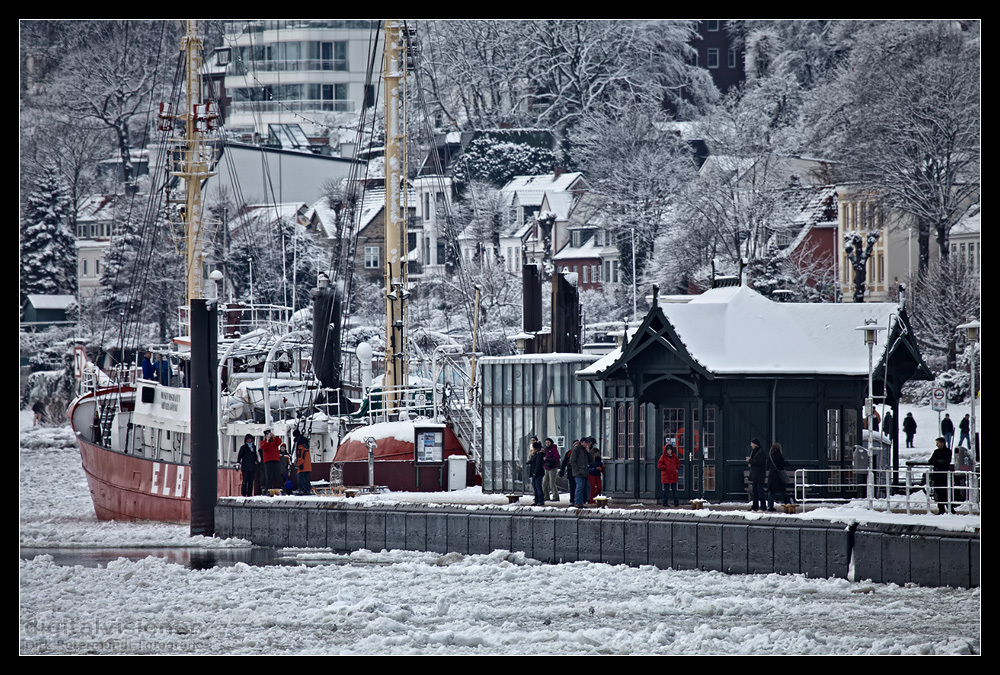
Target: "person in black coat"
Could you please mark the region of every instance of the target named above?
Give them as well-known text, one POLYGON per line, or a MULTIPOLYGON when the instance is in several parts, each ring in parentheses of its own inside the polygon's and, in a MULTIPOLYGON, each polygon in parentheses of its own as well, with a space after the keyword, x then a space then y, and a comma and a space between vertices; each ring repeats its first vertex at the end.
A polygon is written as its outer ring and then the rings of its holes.
POLYGON ((750 455, 746 458, 749 466, 749 477, 752 493, 752 504, 751 511, 764 510, 767 499, 765 491, 766 470, 767 460, 766 454, 757 438, 753 438, 750 443, 751 450, 750 455))
POLYGON ((971 448, 970 429, 970 415, 966 414, 964 418, 960 422, 959 426, 960 434, 960 439, 958 444, 960 447, 964 443, 966 448, 971 448))
POLYGON ((260 461, 259 453, 253 442, 254 438, 250 433, 245 436, 245 443, 240 447, 237 458, 242 474, 242 483, 241 492, 242 496, 253 496, 253 490, 254 476, 260 461))
POLYGON ((768 500, 767 511, 775 511, 774 502, 778 501, 785 504, 789 503, 787 489, 785 469, 787 465, 782 453, 782 449, 780 443, 773 443, 767 457, 768 476, 767 480, 768 500))
POLYGON ((535 440, 532 444, 532 453, 529 459, 529 472, 532 482, 534 497, 534 505, 544 505, 545 499, 542 487, 542 480, 545 474, 544 459, 545 458, 541 443, 535 440))
POLYGON ((939 514, 944 514, 949 506, 952 513, 955 506, 949 503, 948 492, 948 473, 951 469, 952 453, 942 436, 936 439, 936 448, 929 461, 932 467, 930 483, 934 490, 934 498, 937 503, 939 514))
POLYGON ((889 438, 891 442, 896 440, 896 436, 895 420, 890 409, 885 414, 882 426, 883 431, 889 438))
POLYGON ((907 413, 907 414, 903 421, 903 430, 906 436, 906 448, 913 448, 913 438, 917 428, 917 424, 911 413, 907 413))
POLYGON ((941 430, 942 434, 945 439, 945 443, 948 448, 951 449, 955 429, 953 421, 951 420, 950 415, 946 413, 944 418, 941 422, 941 430))

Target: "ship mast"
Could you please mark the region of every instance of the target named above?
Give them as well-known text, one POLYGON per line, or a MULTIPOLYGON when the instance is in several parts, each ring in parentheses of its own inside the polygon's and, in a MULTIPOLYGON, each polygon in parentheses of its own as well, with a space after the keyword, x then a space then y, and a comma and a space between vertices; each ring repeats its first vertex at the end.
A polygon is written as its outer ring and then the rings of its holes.
POLYGON ((395 406, 408 382, 408 356, 405 305, 409 294, 407 287, 406 158, 405 74, 407 66, 406 33, 401 21, 389 20, 385 22, 384 68, 385 108, 385 278, 386 312, 385 396, 388 410, 395 406))
MULTIPOLYGON (((186 20, 186 34, 182 42, 182 49, 185 53, 186 75, 185 79, 187 108, 183 113, 172 117, 183 121, 185 131, 183 160, 180 169, 170 174, 182 178, 185 183, 184 216, 186 247, 186 301, 189 306, 192 299, 205 297, 203 285, 204 277, 204 261, 202 219, 202 185, 205 179, 214 174, 210 172, 211 153, 205 142, 206 133, 215 129, 219 118, 217 105, 213 103, 201 103, 200 75, 202 63, 203 41, 197 32, 197 20, 186 20)), ((165 116, 161 110, 161 119, 165 116)))

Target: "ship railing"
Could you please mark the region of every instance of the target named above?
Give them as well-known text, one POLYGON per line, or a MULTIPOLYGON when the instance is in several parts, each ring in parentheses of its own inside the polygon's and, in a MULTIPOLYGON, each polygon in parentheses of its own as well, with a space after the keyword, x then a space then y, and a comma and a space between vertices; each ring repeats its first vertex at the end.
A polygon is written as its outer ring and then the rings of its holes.
POLYGON ((793 495, 796 502, 803 511, 808 504, 845 504, 866 509, 912 514, 930 514, 944 511, 973 514, 981 514, 981 496, 980 477, 978 471, 930 471, 911 465, 902 470, 806 469, 797 469, 794 473, 793 495))
MULTIPOLYGON (((232 302, 228 303, 220 303, 218 309, 218 335, 226 337, 234 337, 246 334, 258 329, 262 329, 278 334, 287 332, 293 313, 293 308, 282 305, 232 302)), ((178 306, 178 320, 181 335, 190 335, 191 323, 190 306, 178 306)))
POLYGON ((409 417, 434 417, 434 387, 421 385, 417 386, 373 387, 369 392, 367 397, 368 401, 367 409, 363 415, 369 423, 397 420, 404 413, 409 417))

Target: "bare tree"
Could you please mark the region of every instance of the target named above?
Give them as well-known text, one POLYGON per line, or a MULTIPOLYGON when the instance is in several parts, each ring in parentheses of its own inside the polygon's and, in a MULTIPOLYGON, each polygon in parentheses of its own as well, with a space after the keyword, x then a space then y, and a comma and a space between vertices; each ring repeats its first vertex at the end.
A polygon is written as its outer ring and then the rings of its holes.
POLYGON ((956 369, 958 348, 965 338, 965 332, 957 327, 981 315, 981 278, 964 260, 950 259, 939 265, 931 266, 923 277, 918 278, 913 286, 912 301, 908 307, 921 349, 944 358, 945 369, 956 369))
POLYGON ((879 230, 872 230, 866 233, 855 231, 845 234, 845 254, 852 267, 854 288, 853 300, 857 303, 863 303, 866 287, 867 263, 881 234, 879 230))
POLYGON ((949 256, 949 232, 980 190, 980 34, 978 22, 926 21, 893 21, 874 24, 856 34, 857 43, 839 77, 816 101, 821 112, 816 129, 827 149, 847 164, 850 176, 884 193, 887 204, 914 216, 917 226, 920 275, 927 273, 932 235, 936 241, 943 264, 949 256))
POLYGON ((128 186, 134 182, 135 176, 131 155, 133 118, 147 114, 151 105, 150 98, 155 88, 173 75, 173 59, 163 59, 161 48, 171 26, 168 22, 104 21, 91 26, 91 42, 65 59, 59 94, 63 110, 71 116, 97 121, 113 132, 122 167, 124 181, 128 186), (160 73, 157 68, 162 61, 171 65, 160 73))

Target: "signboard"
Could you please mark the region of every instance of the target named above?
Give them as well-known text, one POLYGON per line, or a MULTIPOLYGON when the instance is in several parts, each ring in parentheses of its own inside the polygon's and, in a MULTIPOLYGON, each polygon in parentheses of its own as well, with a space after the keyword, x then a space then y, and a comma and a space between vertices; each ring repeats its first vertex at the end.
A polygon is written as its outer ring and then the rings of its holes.
POLYGON ((418 463, 434 463, 441 464, 444 460, 444 433, 443 428, 432 429, 424 428, 417 428, 415 431, 415 461, 418 463))
POLYGON ((946 394, 944 388, 934 388, 931 397, 931 404, 932 410, 940 412, 946 410, 948 406, 946 394))

